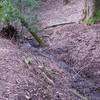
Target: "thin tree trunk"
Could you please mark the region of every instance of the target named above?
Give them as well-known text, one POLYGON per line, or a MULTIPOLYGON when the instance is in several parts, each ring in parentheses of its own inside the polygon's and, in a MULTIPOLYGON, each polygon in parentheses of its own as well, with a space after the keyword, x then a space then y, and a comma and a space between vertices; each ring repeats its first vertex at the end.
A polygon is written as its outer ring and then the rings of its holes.
POLYGON ((36 34, 38 33, 33 32, 29 25, 28 24, 23 17, 19 17, 20 21, 22 25, 23 26, 29 31, 39 44, 40 45, 42 45, 43 41, 41 37, 36 34))
POLYGON ((95 15, 95 4, 96 0, 84 0, 84 4, 83 15, 82 21, 87 20, 91 18, 95 15))
POLYGON ((84 9, 83 14, 84 12, 84 16, 83 20, 88 19, 94 16, 95 14, 95 0, 84 0, 84 9))

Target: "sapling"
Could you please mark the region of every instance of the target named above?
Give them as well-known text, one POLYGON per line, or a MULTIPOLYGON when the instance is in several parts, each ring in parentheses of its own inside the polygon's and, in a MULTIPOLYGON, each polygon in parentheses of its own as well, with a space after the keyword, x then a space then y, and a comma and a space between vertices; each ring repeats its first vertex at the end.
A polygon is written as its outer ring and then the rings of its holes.
POLYGON ((38 3, 34 0, 0 0, 0 21, 4 23, 5 25, 6 23, 6 28, 12 27, 14 28, 14 26, 12 24, 12 22, 17 21, 19 21, 21 24, 23 26, 29 31, 36 40, 39 44, 40 45, 42 44, 42 40, 40 36, 36 35, 38 34, 32 29, 34 28, 30 26, 32 25, 29 25, 30 22, 26 20, 27 18, 28 17, 30 20, 32 16, 34 16, 31 11, 29 14, 29 10, 31 10, 35 9, 38 5, 38 3), (28 13, 26 14, 29 16, 27 16, 22 12, 28 13), (25 11, 23 10, 28 9, 25 11))

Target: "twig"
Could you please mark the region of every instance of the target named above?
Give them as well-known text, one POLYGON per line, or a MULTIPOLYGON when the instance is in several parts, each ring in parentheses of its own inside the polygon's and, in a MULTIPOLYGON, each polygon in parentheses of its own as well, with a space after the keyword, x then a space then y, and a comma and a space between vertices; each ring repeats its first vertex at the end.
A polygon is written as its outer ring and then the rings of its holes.
POLYGON ((68 90, 83 100, 89 100, 87 99, 89 98, 85 97, 79 93, 74 89, 68 89, 68 90))

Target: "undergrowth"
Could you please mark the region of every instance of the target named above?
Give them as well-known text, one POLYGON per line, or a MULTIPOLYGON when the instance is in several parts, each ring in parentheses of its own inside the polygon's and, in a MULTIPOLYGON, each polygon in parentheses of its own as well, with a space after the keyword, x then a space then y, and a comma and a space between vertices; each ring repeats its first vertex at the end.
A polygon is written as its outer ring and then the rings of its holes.
POLYGON ((12 24, 12 22, 17 21, 21 23, 22 25, 23 26, 28 30, 37 41, 41 46, 42 40, 37 34, 35 30, 37 28, 34 28, 34 26, 36 23, 34 24, 33 21, 37 21, 36 20, 35 13, 34 15, 33 11, 37 6, 38 8, 38 4, 37 1, 33 0, 0 0, 0 22, 1 22, 7 25, 7 26, 11 26, 12 24))
POLYGON ((100 9, 97 9, 94 16, 84 20, 83 23, 87 24, 88 25, 92 25, 99 21, 100 21, 100 9))

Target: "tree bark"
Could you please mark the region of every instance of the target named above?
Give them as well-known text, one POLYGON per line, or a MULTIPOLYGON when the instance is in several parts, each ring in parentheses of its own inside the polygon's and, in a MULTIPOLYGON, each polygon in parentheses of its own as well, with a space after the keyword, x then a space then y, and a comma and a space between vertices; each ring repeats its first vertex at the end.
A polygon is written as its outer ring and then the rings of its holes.
POLYGON ((84 8, 83 13, 84 15, 83 20, 88 19, 94 16, 95 14, 95 1, 97 0, 84 0, 84 8))

